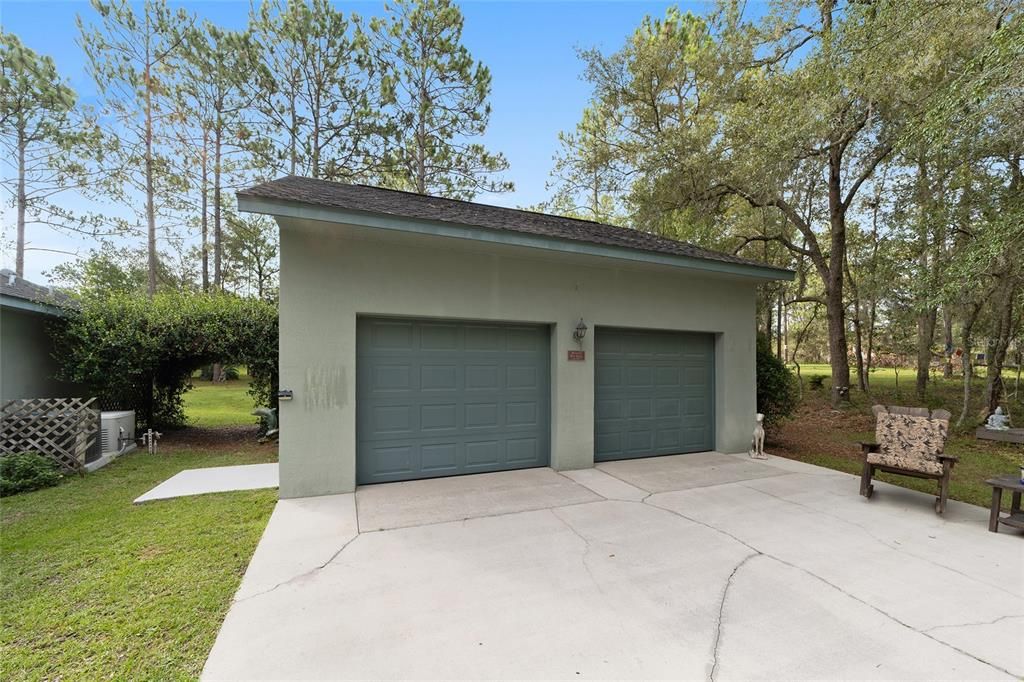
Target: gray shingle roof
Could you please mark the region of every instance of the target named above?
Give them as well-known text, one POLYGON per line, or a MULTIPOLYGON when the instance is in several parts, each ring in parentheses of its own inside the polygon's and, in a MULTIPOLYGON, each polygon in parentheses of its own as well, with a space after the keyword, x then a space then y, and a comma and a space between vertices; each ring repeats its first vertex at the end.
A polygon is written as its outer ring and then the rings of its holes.
POLYGON ((785 271, 762 263, 637 230, 589 221, 496 206, 424 195, 358 184, 349 184, 292 176, 288 176, 239 191, 238 196, 300 203, 345 210, 448 223, 523 233, 573 241, 750 266, 775 269, 781 273, 785 271))
POLYGON ((0 269, 0 295, 36 303, 65 308, 76 306, 75 300, 66 294, 58 290, 31 282, 17 276, 13 270, 7 269, 0 269))

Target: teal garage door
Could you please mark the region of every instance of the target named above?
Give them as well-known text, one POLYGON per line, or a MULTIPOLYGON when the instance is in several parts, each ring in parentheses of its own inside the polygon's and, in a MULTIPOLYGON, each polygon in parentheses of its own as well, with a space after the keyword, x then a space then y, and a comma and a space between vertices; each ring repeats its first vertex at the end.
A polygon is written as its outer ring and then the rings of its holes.
POLYGON ((713 379, 714 353, 714 336, 709 334, 598 328, 595 337, 595 461, 604 461, 713 450, 714 446, 713 379))
POLYGON ((544 466, 548 465, 550 443, 549 330, 544 326, 387 318, 359 318, 357 325, 357 483, 365 484, 544 466))

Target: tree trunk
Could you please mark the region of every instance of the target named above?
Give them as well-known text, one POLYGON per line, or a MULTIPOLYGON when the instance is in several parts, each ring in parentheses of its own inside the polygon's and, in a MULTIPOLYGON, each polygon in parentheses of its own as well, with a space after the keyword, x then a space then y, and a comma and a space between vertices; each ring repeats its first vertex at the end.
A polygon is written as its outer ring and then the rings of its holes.
POLYGON ((201 157, 202 166, 201 173, 201 244, 202 286, 203 292, 208 292, 210 288, 209 270, 208 235, 208 165, 209 131, 204 128, 203 135, 203 147, 201 157))
POLYGON ((18 174, 16 203, 17 217, 17 235, 15 271, 18 278, 24 278, 25 230, 26 224, 25 220, 27 198, 25 186, 26 144, 23 124, 19 125, 17 146, 18 154, 18 174))
POLYGON ((981 310, 982 304, 977 302, 966 305, 965 313, 961 333, 963 388, 963 397, 962 410, 957 422, 961 427, 967 418, 969 410, 971 383, 973 375, 973 369, 971 357, 971 348, 973 327, 981 310))
POLYGON ((289 155, 290 159, 289 170, 289 175, 295 175, 298 155, 297 147, 298 127, 298 118, 296 100, 293 85, 290 95, 289 103, 290 107, 290 122, 291 126, 289 132, 289 155))
POLYGON ((416 191, 421 194, 426 194, 426 129, 425 110, 429 103, 425 66, 427 58, 426 49, 426 38, 422 33, 419 37, 420 49, 420 69, 418 86, 416 148, 416 191))
POLYGON ((784 361, 783 354, 783 300, 781 289, 777 299, 777 309, 776 332, 777 341, 776 356, 784 361))
POLYGON ((953 366, 952 362, 953 352, 953 320, 952 313, 948 306, 944 305, 943 310, 944 340, 944 354, 945 356, 943 374, 945 379, 951 379, 953 376, 953 366))
POLYGON ((214 287, 216 291, 223 291, 222 268, 222 211, 221 180, 222 136, 222 127, 219 113, 214 134, 214 183, 213 188, 214 218, 214 287))
POLYGON ((859 390, 866 392, 867 386, 865 372, 863 346, 862 315, 862 310, 858 287, 847 262, 844 265, 847 279, 849 283, 853 307, 853 322, 855 334, 855 357, 859 390))
MULTIPOLYGON (((146 56, 146 63, 144 75, 145 85, 145 167, 146 189, 147 239, 148 263, 148 295, 151 299, 155 295, 157 284, 157 271, 158 265, 156 249, 156 241, 153 154, 152 88, 150 75, 149 50, 147 39, 146 56)), ((149 20, 147 11, 147 24, 149 20)))
POLYGON ((873 365, 874 335, 876 326, 877 308, 877 299, 872 296, 868 312, 867 346, 866 353, 865 382, 866 387, 870 387, 870 376, 873 365))
POLYGON ((918 339, 917 350, 917 363, 916 394, 919 400, 924 400, 929 374, 931 358, 931 347, 934 337, 937 315, 936 307, 931 307, 919 316, 917 322, 918 339))
POLYGON ((828 323, 830 360, 832 379, 832 403, 835 408, 842 402, 849 402, 849 364, 845 322, 845 305, 843 293, 844 275, 844 265, 846 258, 846 238, 845 209, 841 196, 842 163, 841 148, 834 144, 829 151, 829 196, 831 239, 827 277, 825 281, 826 304, 828 323))
POLYGON ((786 309, 784 313, 783 322, 783 356, 782 358, 784 363, 789 363, 789 341, 788 326, 789 318, 788 309, 786 309))
POLYGON ((312 114, 312 129, 310 135, 310 150, 311 156, 310 160, 311 176, 315 179, 320 179, 320 119, 319 121, 320 111, 314 110, 312 114))
POLYGON ((855 356, 859 390, 867 392, 866 370, 864 360, 863 335, 861 318, 860 320, 859 312, 854 321, 855 339, 855 356))
POLYGON ((992 413, 998 407, 1003 394, 1003 383, 1002 372, 1006 357, 1011 335, 1013 316, 1013 304, 1017 287, 1014 283, 1008 282, 1003 286, 1004 293, 998 303, 999 307, 995 312, 998 316, 995 329, 995 341, 990 347, 986 355, 987 367, 987 374, 986 391, 984 404, 985 416, 992 413))

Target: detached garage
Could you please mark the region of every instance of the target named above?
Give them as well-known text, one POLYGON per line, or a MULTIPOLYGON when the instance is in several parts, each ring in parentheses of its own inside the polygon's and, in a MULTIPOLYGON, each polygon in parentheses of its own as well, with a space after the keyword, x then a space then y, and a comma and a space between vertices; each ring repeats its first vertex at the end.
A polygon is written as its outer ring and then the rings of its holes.
POLYGON ((280 477, 282 498, 349 492, 358 485, 543 466, 562 470, 590 467, 597 461, 706 451, 739 452, 747 449, 755 410, 755 286, 769 280, 792 279, 793 273, 643 232, 579 220, 364 186, 288 177, 239 192, 239 209, 275 216, 281 231, 280 384, 293 398, 281 403, 280 477))

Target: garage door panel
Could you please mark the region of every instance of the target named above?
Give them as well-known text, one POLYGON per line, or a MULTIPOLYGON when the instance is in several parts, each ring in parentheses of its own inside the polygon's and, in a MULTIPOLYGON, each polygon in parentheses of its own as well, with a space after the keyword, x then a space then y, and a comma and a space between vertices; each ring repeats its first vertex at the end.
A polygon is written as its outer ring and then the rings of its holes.
POLYGON ((497 326, 485 326, 479 325, 466 328, 465 333, 465 351, 473 353, 499 352, 505 350, 505 329, 497 326))
POLYGON ((622 384, 622 368, 617 366, 599 366, 596 371, 595 376, 595 384, 598 386, 618 386, 622 384))
POLYGON ((529 465, 537 461, 541 451, 541 445, 540 440, 534 437, 529 438, 513 439, 506 440, 507 456, 507 460, 509 464, 518 465, 529 465))
POLYGON ((596 332, 595 351, 595 457, 597 461, 708 450, 713 449, 713 335, 705 334, 599 328, 596 332))
POLYGON ((494 428, 499 428, 499 407, 497 403, 474 403, 465 405, 465 419, 464 424, 467 429, 494 428))
POLYGON ((678 398, 658 398, 655 402, 655 415, 660 418, 669 417, 681 417, 681 400, 678 398))
POLYGON ((653 433, 649 430, 645 429, 640 431, 633 431, 629 433, 627 437, 628 449, 631 452, 650 452, 653 447, 653 433))
POLYGON ((597 421, 617 419, 622 418, 625 414, 625 401, 622 399, 597 399, 595 403, 595 416, 597 421))
POLYGON ((659 449, 670 448, 682 440, 681 429, 675 428, 677 429, 664 429, 657 431, 657 439, 656 444, 659 449))
POLYGON ((510 327, 506 334, 506 351, 514 353, 522 353, 533 354, 537 352, 538 346, 546 341, 546 329, 542 332, 541 328, 531 327, 510 327))
POLYGON ((500 387, 500 367, 497 363, 490 365, 470 365, 465 368, 465 386, 467 390, 498 390, 500 387))
POLYGON ((425 365, 420 367, 420 390, 425 391, 453 391, 458 389, 458 368, 453 364, 448 365, 425 365))
POLYGON ((413 389, 412 368, 406 364, 382 365, 374 367, 370 373, 371 380, 370 385, 370 390, 375 392, 386 391, 403 391, 413 389))
POLYGON ((618 452, 623 450, 623 436, 624 432, 620 429, 603 433, 598 432, 595 436, 595 452, 618 452))
POLYGON ((433 323, 420 323, 418 327, 420 335, 419 350, 427 352, 436 351, 457 351, 459 347, 459 327, 453 324, 433 323))
POLYGON ((539 387, 538 381, 539 379, 537 366, 508 366, 506 372, 506 387, 510 389, 535 389, 539 387))
POLYGON ((393 434, 398 433, 403 434, 410 433, 414 427, 411 407, 407 405, 396 405, 392 406, 385 405, 374 407, 372 415, 372 434, 393 434))
POLYGON ((395 321, 386 321, 374 326, 372 333, 373 346, 379 350, 399 350, 410 351, 413 347, 413 326, 411 322, 395 321))
POLYGON ((655 385, 662 387, 679 387, 681 384, 681 368, 671 366, 659 365, 655 370, 655 385))
POLYGON ((458 456, 459 448, 457 443, 440 443, 438 444, 425 444, 420 446, 421 459, 420 464, 420 470, 433 473, 446 472, 455 472, 458 468, 458 456))
POLYGON ((420 429, 423 431, 450 431, 458 428, 457 405, 453 403, 448 404, 426 405, 421 405, 420 410, 420 429))
POLYGON ((654 373, 653 368, 642 366, 627 367, 626 376, 626 385, 633 388, 649 388, 653 386, 654 382, 654 373))
POLYGON ((653 409, 652 400, 648 398, 643 398, 639 399, 631 399, 628 403, 627 417, 632 420, 648 418, 653 415, 653 409))
POLYGON ((489 470, 502 464, 503 459, 504 442, 499 440, 488 440, 484 441, 467 442, 465 445, 466 455, 466 467, 477 468, 483 467, 489 470))
POLYGON ((550 433, 549 341, 547 327, 438 321, 396 321, 388 319, 359 318, 357 336, 357 482, 361 484, 547 465, 549 458, 550 433))
POLYGON ((538 426, 538 406, 536 402, 530 401, 528 402, 511 402, 505 405, 506 413, 506 417, 505 422, 506 426, 538 426))
POLYGON ((371 451, 376 463, 377 470, 382 474, 399 475, 415 470, 418 465, 416 448, 411 445, 373 447, 371 451))

